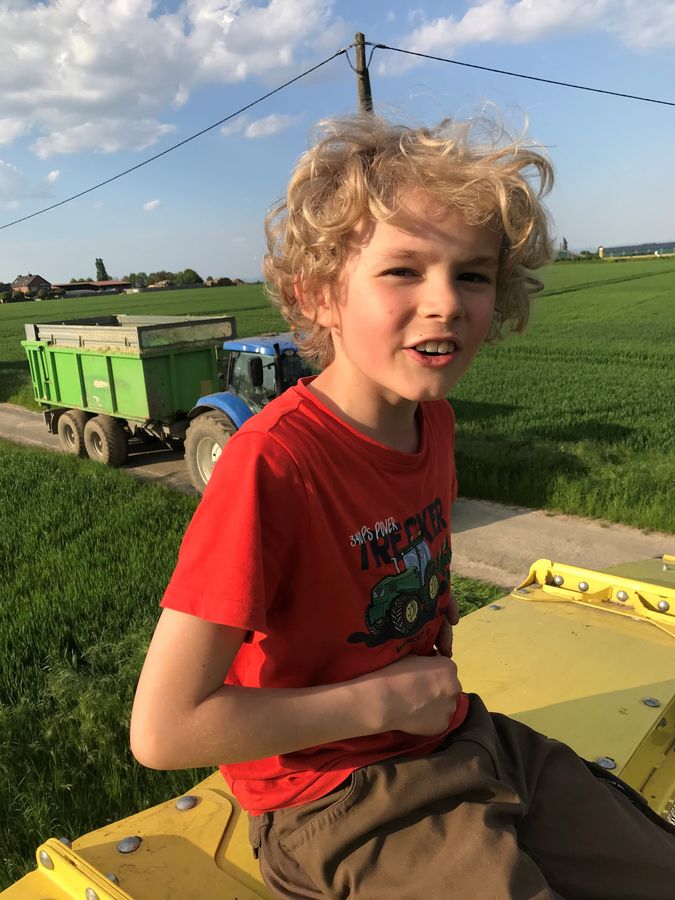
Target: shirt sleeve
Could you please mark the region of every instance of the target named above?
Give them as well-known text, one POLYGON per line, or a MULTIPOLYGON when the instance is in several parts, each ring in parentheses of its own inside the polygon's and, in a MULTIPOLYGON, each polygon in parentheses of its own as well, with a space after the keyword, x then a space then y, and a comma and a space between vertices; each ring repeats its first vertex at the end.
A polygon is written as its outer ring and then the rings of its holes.
POLYGON ((267 610, 278 603, 279 586, 287 582, 294 554, 302 539, 301 530, 306 519, 306 497, 304 484, 293 459, 271 434, 250 431, 237 433, 226 445, 182 541, 176 566, 160 606, 191 614, 212 622, 265 633, 267 610))

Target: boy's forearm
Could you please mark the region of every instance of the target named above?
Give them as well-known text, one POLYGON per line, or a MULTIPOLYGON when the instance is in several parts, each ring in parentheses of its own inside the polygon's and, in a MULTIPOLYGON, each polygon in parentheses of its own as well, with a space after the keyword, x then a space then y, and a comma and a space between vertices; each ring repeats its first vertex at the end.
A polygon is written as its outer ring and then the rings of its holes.
POLYGON ((338 684, 294 689, 270 689, 221 686, 200 701, 181 700, 178 686, 173 695, 176 699, 173 704, 167 702, 166 690, 160 682, 138 694, 132 717, 132 750, 139 761, 152 768, 175 769, 235 763, 284 754, 323 744, 394 730, 429 736, 443 733, 454 715, 461 686, 454 661, 441 655, 419 656, 412 654, 384 668, 338 684))
POLYGON ((136 754, 144 764, 156 769, 176 769, 219 765, 264 758, 385 730, 378 721, 377 709, 368 703, 367 690, 362 678, 351 682, 301 689, 271 689, 249 688, 223 685, 193 709, 155 724, 131 741, 143 749, 136 754))

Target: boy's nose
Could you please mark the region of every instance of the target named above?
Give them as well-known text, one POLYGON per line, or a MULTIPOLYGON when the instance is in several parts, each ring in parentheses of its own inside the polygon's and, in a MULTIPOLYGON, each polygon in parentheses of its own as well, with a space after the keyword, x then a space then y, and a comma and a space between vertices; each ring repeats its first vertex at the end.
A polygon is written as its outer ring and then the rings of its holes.
POLYGON ((426 290, 418 308, 419 314, 425 317, 439 318, 445 320, 452 320, 464 315, 464 307, 461 295, 455 284, 446 282, 432 284, 428 284, 426 290))

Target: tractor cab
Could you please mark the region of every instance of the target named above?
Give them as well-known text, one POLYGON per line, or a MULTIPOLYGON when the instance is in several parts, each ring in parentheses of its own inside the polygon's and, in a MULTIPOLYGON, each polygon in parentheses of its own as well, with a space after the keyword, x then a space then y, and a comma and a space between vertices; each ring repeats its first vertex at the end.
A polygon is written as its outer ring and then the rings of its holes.
POLYGON ((235 394, 247 403, 253 412, 258 412, 270 401, 295 384, 302 377, 314 374, 307 362, 299 356, 297 348, 290 333, 281 333, 224 342, 223 350, 227 352, 229 357, 226 373, 226 384, 229 391, 235 394))

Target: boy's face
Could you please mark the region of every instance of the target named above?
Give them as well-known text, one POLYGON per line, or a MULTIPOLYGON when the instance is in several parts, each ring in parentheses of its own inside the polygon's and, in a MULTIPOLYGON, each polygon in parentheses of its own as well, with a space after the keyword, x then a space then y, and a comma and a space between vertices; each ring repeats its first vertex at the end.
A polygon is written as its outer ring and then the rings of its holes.
POLYGON ((351 250, 334 295, 334 303, 324 302, 317 315, 321 324, 331 328, 335 352, 331 382, 339 387, 339 392, 371 407, 379 401, 394 406, 407 402, 444 398, 466 371, 489 331, 494 309, 500 248, 500 235, 486 227, 470 225, 457 209, 441 205, 427 194, 418 192, 405 196, 402 212, 389 222, 364 222, 354 232, 351 250))

